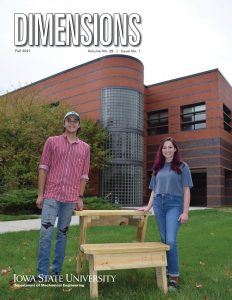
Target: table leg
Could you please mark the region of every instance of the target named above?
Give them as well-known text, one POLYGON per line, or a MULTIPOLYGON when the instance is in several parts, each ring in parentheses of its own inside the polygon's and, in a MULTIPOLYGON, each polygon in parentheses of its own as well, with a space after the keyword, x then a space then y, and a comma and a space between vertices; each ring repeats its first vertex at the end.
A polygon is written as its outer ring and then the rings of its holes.
POLYGON ((98 297, 98 288, 97 275, 97 271, 94 270, 94 259, 93 255, 89 255, 89 259, 88 257, 89 263, 89 267, 90 283, 90 297, 93 298, 98 297))
POLYGON ((140 242, 144 242, 145 238, 146 231, 147 225, 147 220, 148 216, 144 216, 143 219, 141 219, 138 225, 137 234, 137 241, 140 242))
POLYGON ((167 283, 166 270, 166 266, 162 266, 164 267, 156 267, 156 274, 157 280, 157 284, 160 289, 164 291, 164 293, 167 293, 168 289, 167 288, 167 283))
POLYGON ((88 219, 86 217, 82 216, 80 216, 80 230, 78 242, 77 247, 77 253, 76 262, 77 260, 76 271, 77 273, 81 273, 83 266, 84 255, 80 250, 80 245, 85 244, 86 242, 86 238, 87 228, 88 224, 87 223, 88 219))

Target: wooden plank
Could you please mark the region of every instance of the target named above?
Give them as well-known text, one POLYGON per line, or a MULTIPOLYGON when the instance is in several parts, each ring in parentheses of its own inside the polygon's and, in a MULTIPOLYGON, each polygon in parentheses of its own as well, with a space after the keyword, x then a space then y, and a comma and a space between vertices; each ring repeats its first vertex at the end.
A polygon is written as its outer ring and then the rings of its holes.
POLYGON ((140 221, 139 225, 138 223, 137 234, 137 241, 140 242, 144 242, 145 240, 146 231, 147 227, 148 216, 144 216, 144 219, 140 221))
MULTIPOLYGON (((98 297, 98 282, 94 280, 91 280, 90 283, 90 297, 93 298, 98 297)), ((90 276, 92 276, 93 279, 95 275, 96 276, 97 276, 97 272, 95 268, 94 267, 94 257, 91 255, 92 256, 88 257, 89 263, 89 272, 90 276)))
POLYGON ((144 216, 131 216, 127 219, 129 219, 128 225, 136 226, 138 226, 136 227, 141 226, 141 224, 144 224, 144 216))
POLYGON ((156 267, 156 274, 157 280, 157 284, 160 289, 164 291, 164 293, 168 293, 166 292, 168 291, 167 284, 166 267, 165 266, 161 267, 163 266, 160 266, 156 267))
POLYGON ((135 242, 137 243, 120 243, 92 244, 86 244, 80 245, 80 250, 85 253, 88 254, 103 254, 116 253, 143 252, 160 251, 165 251, 169 250, 169 246, 165 244, 157 242, 148 242, 140 243, 135 242))
POLYGON ((81 273, 83 265, 84 255, 84 253, 80 251, 80 245, 86 243, 87 232, 88 222, 89 222, 88 218, 80 218, 80 233, 77 245, 77 256, 76 258, 77 262, 76 267, 76 271, 77 273, 81 273))
POLYGON ((145 253, 141 252, 137 253, 112 253, 107 255, 105 254, 94 254, 94 266, 94 270, 104 270, 127 269, 144 268, 153 267, 159 267, 167 265, 166 256, 166 251, 160 251, 158 252, 151 252, 145 253))
POLYGON ((118 216, 132 216, 136 215, 140 216, 144 215, 148 215, 152 214, 150 212, 146 213, 142 211, 136 210, 129 210, 131 209, 125 210, 125 209, 123 210, 90 210, 74 211, 74 214, 78 216, 118 216))
POLYGON ((88 223, 88 227, 93 226, 101 226, 126 225, 130 225, 139 227, 144 224, 144 216, 123 216, 115 215, 111 215, 109 216, 93 216, 87 217, 91 219, 92 220, 88 223))
POLYGON ((129 216, 92 216, 91 219, 91 226, 103 226, 120 225, 128 225, 129 221, 129 216))

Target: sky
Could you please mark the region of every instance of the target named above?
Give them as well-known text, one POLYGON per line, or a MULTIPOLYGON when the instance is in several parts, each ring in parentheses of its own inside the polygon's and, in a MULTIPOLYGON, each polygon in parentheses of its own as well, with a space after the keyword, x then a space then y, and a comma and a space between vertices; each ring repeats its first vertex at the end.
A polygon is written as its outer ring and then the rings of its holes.
POLYGON ((136 47, 129 46, 125 48, 130 51, 135 49, 137 53, 126 53, 141 60, 144 65, 144 84, 148 85, 213 69, 218 68, 232 86, 232 0, 158 0, 148 1, 118 0, 114 1, 104 0, 93 1, 61 0, 42 0, 38 1, 24 0, 1 0, 0 7, 1 14, 0 23, 0 95, 5 93, 63 71, 109 54, 110 49, 115 54, 119 54, 123 47, 117 47, 118 53, 114 47, 83 47, 60 47, 32 47, 26 46, 22 48, 30 52, 17 52, 18 48, 14 46, 14 13, 34 14, 39 13, 43 14, 52 13, 87 13, 91 14, 96 13, 100 14, 107 13, 112 14, 116 13, 139 14, 142 18, 142 23, 138 26, 142 36, 142 43, 136 47), (90 49, 108 50, 108 53, 89 53, 90 49))

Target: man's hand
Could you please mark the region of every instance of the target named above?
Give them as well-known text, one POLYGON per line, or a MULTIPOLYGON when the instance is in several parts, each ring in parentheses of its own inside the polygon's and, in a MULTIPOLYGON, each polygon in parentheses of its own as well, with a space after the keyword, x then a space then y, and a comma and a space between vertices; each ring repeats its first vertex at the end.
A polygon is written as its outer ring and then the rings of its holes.
POLYGON ((43 196, 38 196, 36 202, 36 204, 39 209, 42 209, 43 203, 43 196))
POLYGON ((83 201, 80 197, 79 200, 76 204, 76 210, 79 211, 83 210, 84 204, 83 205, 83 201))

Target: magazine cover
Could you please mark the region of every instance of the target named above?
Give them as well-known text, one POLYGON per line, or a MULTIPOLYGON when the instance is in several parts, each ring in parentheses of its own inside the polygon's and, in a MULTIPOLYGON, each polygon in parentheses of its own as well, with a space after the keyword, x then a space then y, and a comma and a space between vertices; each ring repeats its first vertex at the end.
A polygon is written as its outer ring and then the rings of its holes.
POLYGON ((0 299, 115 299, 230 299, 232 295, 232 270, 230 250, 232 242, 230 233, 232 197, 232 28, 232 1, 155 0, 150 3, 119 0, 113 3, 104 0, 80 2, 74 1, 3 1, 1 3, 0 34, 1 38, 0 119, 0 299))

